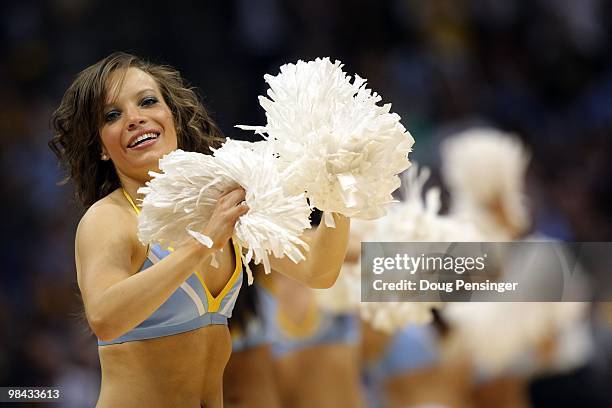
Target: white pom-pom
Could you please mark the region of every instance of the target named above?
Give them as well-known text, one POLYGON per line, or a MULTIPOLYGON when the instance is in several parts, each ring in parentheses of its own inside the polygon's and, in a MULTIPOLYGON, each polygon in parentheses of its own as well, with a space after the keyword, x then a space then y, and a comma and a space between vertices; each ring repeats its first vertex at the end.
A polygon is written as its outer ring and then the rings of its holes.
POLYGON ((492 239, 501 240, 511 238, 487 207, 494 205, 502 207, 506 214, 507 221, 512 223, 515 230, 523 231, 529 223, 524 194, 524 181, 530 155, 517 137, 492 128, 474 128, 450 137, 444 141, 441 147, 442 165, 442 172, 451 194, 452 200, 451 212, 457 216, 477 223, 478 227, 492 239))
MULTIPOLYGON (((512 303, 491 302, 487 303, 450 303, 444 310, 444 315, 453 328, 455 339, 473 359, 481 370, 492 375, 498 374, 513 365, 521 355, 537 349, 545 342, 555 339, 569 329, 575 330, 580 321, 585 318, 587 303, 538 303, 534 302, 512 303)), ((532 371, 538 369, 543 362, 537 360, 537 354, 529 367, 532 371)))
POLYGON ((419 172, 419 168, 416 164, 402 174, 402 189, 404 197, 404 201, 390 205, 388 215, 376 221, 375 226, 366 236, 367 240, 373 242, 464 242, 479 241, 483 238, 474 225, 469 222, 438 214, 441 208, 440 195, 439 187, 433 187, 424 192, 424 187, 430 176, 430 170, 425 167, 419 172))
MULTIPOLYGON (((425 167, 420 171, 416 164, 402 174, 402 188, 404 201, 391 204, 387 215, 374 222, 374 227, 365 235, 364 240, 374 242, 464 242, 478 241, 483 238, 473 224, 438 214, 441 207, 439 188, 434 187, 425 191, 424 187, 430 176, 430 170, 425 167)), ((424 324, 430 322, 433 316, 431 311, 442 306, 442 302, 370 302, 361 304, 361 316, 376 328, 388 332, 400 330, 408 324, 424 324)))
POLYGON ((440 303, 436 302, 364 302, 360 304, 360 314, 362 319, 370 324, 375 329, 389 334, 394 333, 402 329, 411 324, 423 325, 431 322, 433 318, 432 309, 440 307, 440 303))
MULTIPOLYGON (((199 232, 209 220, 218 199, 223 193, 240 186, 246 190, 245 201, 250 210, 239 219, 235 226, 234 237, 236 243, 248 251, 241 256, 246 266, 252 259, 257 264, 263 263, 266 272, 270 273, 269 254, 279 258, 286 256, 296 263, 305 259, 298 246, 308 249, 308 245, 299 238, 305 228, 309 228, 309 208, 303 194, 289 196, 283 190, 281 176, 276 166, 275 158, 270 147, 259 145, 255 146, 229 140, 211 156, 197 153, 178 150, 161 158, 159 166, 163 173, 150 173, 154 178, 138 191, 145 194, 139 219, 139 238, 143 243, 156 242, 170 246, 175 245, 191 235, 206 245, 212 245, 211 239, 199 232)), ((250 284, 252 277, 248 268, 250 284)))
MULTIPOLYGON (((350 246, 362 241, 379 242, 445 242, 478 241, 481 237, 473 225, 439 215, 440 207, 439 189, 433 188, 423 192, 425 184, 429 177, 430 171, 425 167, 420 173, 418 166, 414 165, 402 175, 402 188, 405 201, 391 204, 387 215, 374 221, 352 221, 350 246)), ((432 320, 432 308, 439 308, 442 304, 438 302, 368 302, 360 303, 360 266, 358 262, 344 265, 338 280, 332 288, 321 292, 318 297, 320 303, 324 308, 343 311, 359 309, 362 318, 375 328, 389 333, 400 330, 409 324, 425 324, 432 320)))
MULTIPOLYGON (((366 80, 356 76, 352 83, 344 72, 339 61, 333 63, 327 58, 306 62, 300 61, 282 66, 277 76, 266 75, 265 79, 270 87, 266 97, 259 97, 260 104, 266 110, 267 123, 264 127, 241 126, 237 127, 254 130, 261 135, 266 134, 279 156, 280 165, 285 174, 287 191, 294 195, 305 191, 312 205, 326 212, 338 212, 350 217, 366 219, 375 219, 385 214, 385 204, 393 201, 391 194, 401 184, 397 175, 410 166, 408 155, 415 141, 401 124, 399 115, 390 112, 390 105, 377 106, 382 97, 366 89, 366 80)), ((325 218, 327 226, 331 224, 329 215, 325 218)))

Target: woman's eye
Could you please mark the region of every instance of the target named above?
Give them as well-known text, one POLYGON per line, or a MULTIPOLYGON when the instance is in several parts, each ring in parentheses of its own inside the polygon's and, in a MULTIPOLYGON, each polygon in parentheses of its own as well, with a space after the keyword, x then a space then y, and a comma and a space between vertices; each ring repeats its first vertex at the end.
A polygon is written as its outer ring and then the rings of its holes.
POLYGON ((105 122, 111 122, 115 120, 120 116, 120 112, 113 110, 114 111, 110 111, 105 114, 104 117, 105 122))
POLYGON ((158 102, 157 98, 153 97, 145 97, 141 102, 141 106, 149 106, 154 104, 158 102))

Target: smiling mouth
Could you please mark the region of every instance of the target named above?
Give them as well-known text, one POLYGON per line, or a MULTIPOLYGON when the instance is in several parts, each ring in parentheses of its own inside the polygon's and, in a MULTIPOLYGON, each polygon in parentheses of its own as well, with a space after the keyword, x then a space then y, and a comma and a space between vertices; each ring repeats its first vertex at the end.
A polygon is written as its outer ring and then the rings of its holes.
POLYGON ((126 147, 131 148, 133 148, 139 145, 148 141, 157 139, 159 137, 159 133, 155 132, 150 132, 140 136, 126 147))

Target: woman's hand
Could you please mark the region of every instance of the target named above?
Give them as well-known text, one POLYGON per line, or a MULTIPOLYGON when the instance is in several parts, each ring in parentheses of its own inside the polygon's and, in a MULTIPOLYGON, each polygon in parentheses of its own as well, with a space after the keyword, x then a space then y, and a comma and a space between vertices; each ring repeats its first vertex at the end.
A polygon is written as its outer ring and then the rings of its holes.
POLYGON ((225 244, 231 237, 233 233, 235 225, 239 217, 248 212, 249 208, 244 201, 245 197, 245 190, 240 187, 225 194, 219 198, 208 223, 202 232, 206 236, 210 237, 213 242, 212 248, 216 250, 223 248, 225 244))

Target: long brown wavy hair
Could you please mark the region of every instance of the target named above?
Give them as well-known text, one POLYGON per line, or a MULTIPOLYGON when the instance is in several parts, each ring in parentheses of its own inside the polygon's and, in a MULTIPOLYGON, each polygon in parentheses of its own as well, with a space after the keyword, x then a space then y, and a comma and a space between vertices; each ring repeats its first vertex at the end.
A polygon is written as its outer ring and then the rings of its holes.
POLYGON ((178 147, 183 150, 211 154, 210 148, 219 146, 224 140, 220 131, 203 106, 196 91, 185 83, 179 72, 172 67, 149 62, 131 54, 116 52, 80 72, 77 77, 67 90, 51 119, 53 134, 49 146, 58 158, 67 175, 62 184, 72 180, 75 185, 76 198, 87 208, 119 187, 120 183, 112 161, 101 161, 102 148, 99 131, 103 123, 103 110, 107 95, 108 80, 113 71, 135 67, 151 75, 157 83, 164 99, 172 113, 177 134, 178 147))

